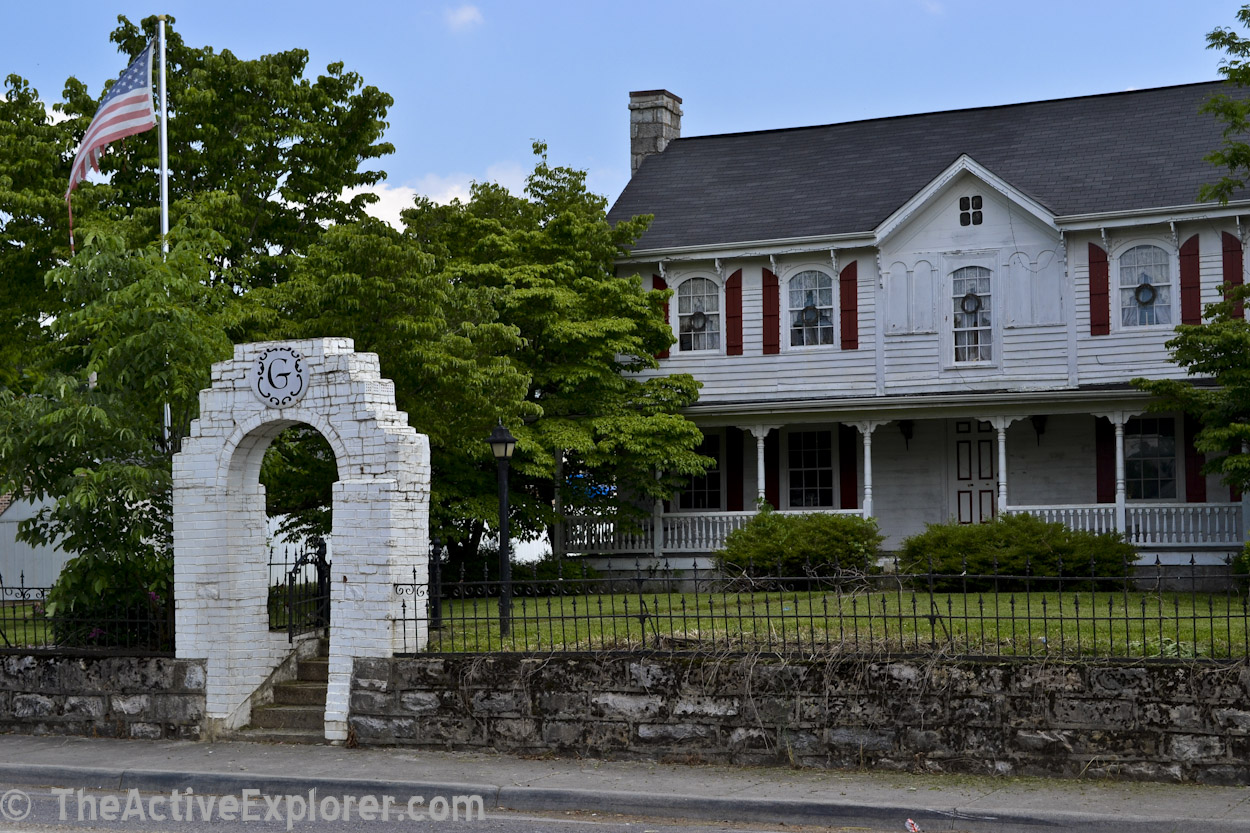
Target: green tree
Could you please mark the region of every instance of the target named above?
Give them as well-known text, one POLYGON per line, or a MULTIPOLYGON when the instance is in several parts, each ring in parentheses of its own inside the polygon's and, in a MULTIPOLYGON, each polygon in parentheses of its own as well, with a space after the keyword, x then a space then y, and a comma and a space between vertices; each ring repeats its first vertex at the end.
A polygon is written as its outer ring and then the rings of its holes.
MULTIPOLYGON (((1208 155, 1206 160, 1226 171, 1219 181, 1203 186, 1199 194, 1200 201, 1218 201, 1225 205, 1233 196, 1244 196, 1247 175, 1250 170, 1250 145, 1247 141, 1247 133, 1250 128, 1250 98, 1219 93, 1210 97, 1200 108, 1200 112, 1212 114, 1224 125, 1222 146, 1208 155)), ((1229 82, 1239 88, 1250 86, 1250 38, 1243 37, 1232 29, 1218 27, 1207 35, 1208 48, 1223 51, 1226 56, 1222 59, 1219 72, 1229 82)), ((1250 5, 1243 5, 1235 15, 1242 27, 1250 27, 1250 5)))
MULTIPOLYGON (((1246 287, 1225 287, 1224 300, 1206 307, 1202 324, 1176 326, 1176 334, 1168 343, 1172 359, 1192 377, 1214 380, 1215 386, 1196 386, 1186 381, 1133 379, 1135 385, 1157 396, 1153 410, 1181 410, 1197 418, 1203 426, 1195 437, 1195 447, 1208 457, 1203 471, 1220 474, 1226 483, 1243 491, 1250 490, 1250 364, 1250 326, 1242 312, 1247 296, 1246 287)), ((1216 200, 1225 205, 1232 197, 1243 197, 1247 175, 1250 171, 1250 144, 1246 143, 1250 125, 1250 98, 1216 93, 1205 102, 1200 110, 1214 115, 1224 126, 1222 147, 1205 158, 1226 172, 1218 182, 1202 187, 1199 200, 1216 200)), ((1208 47, 1226 52, 1219 72, 1233 85, 1242 89, 1250 85, 1250 39, 1220 26, 1207 35, 1208 47)), ((1250 27, 1250 4, 1237 11, 1238 22, 1250 27)))
MULTIPOLYGON (((436 524, 449 527, 457 516, 483 517, 494 503, 493 484, 480 464, 486 449, 482 441, 498 416, 517 421, 527 410, 522 402, 528 381, 507 357, 522 346, 515 329, 498 322, 489 298, 443 280, 415 241, 375 219, 332 226, 308 251, 286 283, 250 293, 252 328, 270 338, 302 338, 334 335, 353 338, 357 349, 378 353, 382 375, 395 383, 397 405, 408 413, 410 425, 429 436, 435 473, 433 483, 436 524)), ((267 458, 263 481, 272 500, 270 512, 292 515, 290 529, 324 534, 329 531, 330 478, 319 438, 293 436, 267 458)))
MULTIPOLYGON (((521 345, 506 357, 529 382, 523 398, 528 408, 496 408, 500 416, 534 415, 508 425, 519 440, 512 485, 516 498, 515 521, 522 532, 535 534, 551 521, 558 479, 562 504, 572 511, 609 511, 668 495, 685 477, 704 470, 709 461, 695 452, 701 432, 680 413, 697 398, 698 383, 687 374, 642 377, 638 373, 658 368, 655 356, 673 342, 662 312, 668 294, 644 291, 638 275, 617 275, 616 263, 644 230, 649 218, 637 218, 612 225, 606 221, 606 200, 587 191, 584 172, 548 164, 545 145, 535 144, 536 164, 520 197, 495 184, 475 184, 469 202, 440 206, 422 199, 403 214, 408 236, 435 258, 435 273, 442 282, 491 304, 500 322, 516 329, 521 345)), ((497 509, 493 498, 475 501, 463 517, 475 520, 465 537, 471 541, 497 509)), ((485 431, 470 438, 478 461, 486 456, 485 431)))
POLYGON ((0 390, 0 491, 56 500, 20 529, 20 537, 32 543, 59 542, 66 551, 101 556, 151 558, 170 550, 171 457, 198 411, 198 391, 208 385, 210 364, 229 356, 231 349, 222 314, 233 299, 228 286, 210 286, 209 263, 225 244, 216 234, 184 223, 176 227, 167 259, 155 245, 137 251, 128 249, 121 234, 87 233, 78 257, 48 274, 48 284, 66 300, 66 310, 47 326, 52 338, 31 360, 31 391, 0 390), (164 430, 164 404, 172 414, 169 433, 164 430))
MULTIPOLYGON (((168 545, 170 457, 197 410, 196 392, 207 385, 210 362, 228 355, 230 340, 250 340, 255 319, 245 313, 247 289, 284 282, 330 225, 360 221, 371 194, 344 195, 386 176, 367 167, 393 148, 381 139, 390 98, 335 63, 316 79, 305 78, 307 53, 296 49, 247 61, 209 47, 189 48, 171 25, 168 30, 171 193, 174 249, 166 263, 159 262, 158 131, 149 131, 113 145, 100 161, 105 180, 81 184, 73 196, 81 252, 71 260, 64 197, 72 156, 106 89, 94 96, 78 79, 68 79, 54 121, 44 100, 18 76, 9 76, 0 107, 0 346, 0 489, 56 499, 57 504, 23 532, 29 540, 56 541, 72 552, 158 553, 168 545), (174 427, 168 440, 162 433, 161 402, 171 403, 174 427)), ((111 38, 128 61, 154 36, 158 20, 146 17, 138 27, 122 16, 111 38)))

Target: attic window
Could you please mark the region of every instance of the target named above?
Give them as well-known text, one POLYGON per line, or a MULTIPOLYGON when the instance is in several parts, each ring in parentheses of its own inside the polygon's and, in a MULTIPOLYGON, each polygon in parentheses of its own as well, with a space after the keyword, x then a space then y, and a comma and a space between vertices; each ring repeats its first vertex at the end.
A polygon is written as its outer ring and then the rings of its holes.
POLYGON ((982 224, 982 209, 983 201, 981 195, 975 195, 961 197, 959 202, 960 214, 960 226, 978 225, 982 224))

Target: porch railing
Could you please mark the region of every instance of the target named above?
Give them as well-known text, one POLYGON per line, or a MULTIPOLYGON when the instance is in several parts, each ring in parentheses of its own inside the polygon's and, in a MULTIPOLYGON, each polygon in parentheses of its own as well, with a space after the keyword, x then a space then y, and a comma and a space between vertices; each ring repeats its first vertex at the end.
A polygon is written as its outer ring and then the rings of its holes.
POLYGON ((1029 514, 1051 523, 1061 523, 1070 529, 1098 533, 1116 532, 1115 504, 1095 504, 1091 505, 1075 504, 1071 505, 1026 506, 1011 506, 1006 508, 1007 514, 1029 514))
MULTIPOLYGON (((659 515, 660 540, 654 540, 657 516, 646 517, 629 524, 607 519, 572 517, 564 522, 564 553, 638 555, 686 553, 711 553, 722 548, 729 534, 749 522, 755 512, 684 512, 659 515)), ((1128 503, 1125 514, 1125 538, 1131 543, 1141 548, 1239 549, 1244 540, 1243 511, 1241 503, 1178 504, 1174 503, 1128 503)), ((1009 506, 1007 514, 1030 514, 1049 522, 1061 523, 1074 530, 1108 533, 1117 531, 1115 504, 1073 504, 1065 505, 1009 506)), ((862 510, 783 510, 780 514, 799 514, 810 512, 862 515, 862 510)))
MULTIPOLYGON (((730 533, 744 526, 757 514, 753 511, 734 512, 686 513, 667 513, 659 516, 661 539, 654 542, 655 516, 628 523, 607 519, 576 517, 566 519, 564 526, 565 553, 652 554, 657 548, 664 553, 709 553, 721 549, 730 533)), ((803 514, 812 513, 862 515, 862 510, 811 509, 807 510, 782 510, 779 514, 803 514)))
POLYGON ((1240 545, 1243 540, 1241 504, 1128 504, 1126 508, 1126 537, 1132 543, 1138 545, 1162 544, 1167 545, 1240 545))

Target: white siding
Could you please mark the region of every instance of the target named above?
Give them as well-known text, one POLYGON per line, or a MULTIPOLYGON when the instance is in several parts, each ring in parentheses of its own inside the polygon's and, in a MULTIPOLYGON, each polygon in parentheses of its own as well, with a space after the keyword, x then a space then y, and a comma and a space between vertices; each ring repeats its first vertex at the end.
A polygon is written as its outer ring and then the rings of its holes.
POLYGON ((33 517, 46 503, 34 504, 28 501, 18 501, 9 506, 0 516, 0 582, 6 587, 14 587, 23 581, 26 587, 47 587, 55 582, 70 555, 54 547, 35 547, 16 540, 18 522, 33 517))

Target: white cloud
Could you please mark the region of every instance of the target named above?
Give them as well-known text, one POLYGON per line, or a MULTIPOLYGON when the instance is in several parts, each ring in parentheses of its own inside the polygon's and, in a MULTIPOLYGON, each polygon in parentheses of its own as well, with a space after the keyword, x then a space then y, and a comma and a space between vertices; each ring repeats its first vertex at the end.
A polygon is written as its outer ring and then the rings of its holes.
POLYGON ((414 197, 421 194, 438 204, 447 204, 456 199, 467 202, 471 195, 471 186, 474 181, 497 182, 514 194, 521 194, 528 172, 516 162, 501 162, 488 167, 484 176, 477 177, 463 173, 455 173, 444 175, 434 173, 426 174, 413 185, 391 185, 384 182, 374 186, 344 190, 343 198, 348 199, 364 191, 369 191, 378 195, 379 200, 366 209, 369 214, 388 223, 397 229, 401 227, 400 211, 412 206, 414 197))
POLYGON ((922 9, 930 15, 939 16, 945 14, 945 8, 943 4, 937 0, 920 0, 920 5, 922 9))
POLYGON ((447 9, 444 13, 444 20, 451 30, 462 30, 483 23, 484 19, 482 13, 475 5, 464 5, 453 9, 447 9))

